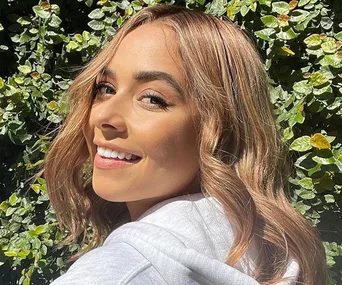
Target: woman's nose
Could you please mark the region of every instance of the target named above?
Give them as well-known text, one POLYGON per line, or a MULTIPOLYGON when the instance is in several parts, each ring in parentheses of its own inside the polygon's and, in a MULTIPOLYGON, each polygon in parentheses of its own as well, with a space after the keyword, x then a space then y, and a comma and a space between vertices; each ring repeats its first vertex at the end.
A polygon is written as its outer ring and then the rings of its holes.
MULTIPOLYGON (((103 133, 120 132, 126 132, 126 124, 124 115, 126 111, 125 105, 122 99, 118 99, 118 97, 110 97, 109 99, 99 102, 97 106, 92 110, 93 114, 94 122, 95 126, 100 129, 103 133)), ((117 96, 118 94, 114 95, 117 96)))

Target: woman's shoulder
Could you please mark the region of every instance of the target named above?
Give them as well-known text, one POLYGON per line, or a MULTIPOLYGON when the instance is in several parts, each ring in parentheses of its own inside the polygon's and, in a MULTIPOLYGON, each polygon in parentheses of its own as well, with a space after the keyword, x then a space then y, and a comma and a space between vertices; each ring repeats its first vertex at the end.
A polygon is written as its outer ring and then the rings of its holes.
MULTIPOLYGON (((51 285, 79 285, 87 284, 92 285, 99 284, 103 285, 116 284, 116 285, 127 284, 138 275, 142 278, 147 275, 155 275, 155 278, 158 278, 157 273, 150 262, 133 247, 127 243, 119 242, 109 245, 111 246, 102 246, 92 250, 83 255, 74 263, 70 267, 67 272, 52 282, 51 285)), ((162 283, 154 283, 157 284, 164 284, 162 283)))

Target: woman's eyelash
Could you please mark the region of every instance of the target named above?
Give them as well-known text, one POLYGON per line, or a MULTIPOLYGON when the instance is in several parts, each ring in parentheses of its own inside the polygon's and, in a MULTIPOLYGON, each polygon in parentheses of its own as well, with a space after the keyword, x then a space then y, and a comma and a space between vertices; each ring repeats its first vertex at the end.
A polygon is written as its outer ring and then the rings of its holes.
POLYGON ((110 89, 114 91, 114 90, 109 84, 103 83, 99 83, 95 85, 93 94, 94 96, 95 97, 99 95, 109 94, 108 92, 104 92, 100 90, 104 87, 110 89))
POLYGON ((169 106, 169 104, 162 98, 153 93, 148 93, 142 97, 145 98, 149 98, 154 100, 158 102, 156 104, 162 109, 167 109, 169 106))
MULTIPOLYGON (((94 86, 94 90, 93 94, 94 98, 98 96, 102 96, 106 94, 110 94, 115 91, 109 84, 105 83, 99 83, 94 86), (103 91, 103 88, 107 88, 112 90, 110 91, 103 91)), ((148 98, 149 98, 157 103, 152 105, 157 105, 162 109, 166 109, 170 106, 169 105, 163 98, 159 96, 154 93, 148 93, 142 96, 143 99, 148 98)))

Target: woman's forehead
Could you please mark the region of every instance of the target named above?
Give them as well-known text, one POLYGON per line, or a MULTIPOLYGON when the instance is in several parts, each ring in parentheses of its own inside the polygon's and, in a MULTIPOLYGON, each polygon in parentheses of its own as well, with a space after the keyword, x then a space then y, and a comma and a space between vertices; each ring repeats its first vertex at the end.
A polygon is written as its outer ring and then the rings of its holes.
POLYGON ((126 71, 130 71, 130 73, 135 73, 143 71, 158 71, 170 74, 183 85, 184 83, 184 79, 180 69, 181 61, 177 51, 178 51, 178 47, 176 37, 172 30, 164 25, 149 24, 145 24, 132 31, 123 38, 110 62, 106 67, 106 69, 110 70, 120 76, 119 72, 126 71))
POLYGON ((121 56, 126 55, 126 57, 135 56, 136 57, 144 56, 148 58, 158 58, 155 60, 160 60, 159 56, 160 57, 165 57, 163 61, 175 61, 171 58, 176 56, 174 54, 178 48, 175 33, 168 27, 161 25, 154 24, 148 23, 150 24, 145 24, 135 29, 129 33, 124 37, 122 41, 119 45, 115 56, 121 56))

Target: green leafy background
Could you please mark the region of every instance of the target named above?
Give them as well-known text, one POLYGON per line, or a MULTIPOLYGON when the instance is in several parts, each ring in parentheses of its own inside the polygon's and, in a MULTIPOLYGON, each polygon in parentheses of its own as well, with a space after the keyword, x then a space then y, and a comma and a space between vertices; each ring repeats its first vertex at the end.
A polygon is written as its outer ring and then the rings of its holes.
POLYGON ((341 217, 342 153, 342 2, 338 0, 322 1, 317 0, 283 1, 259 0, 189 0, 175 3, 155 0, 141 0, 116 2, 109 0, 63 0, 49 1, 27 0, 0 0, 0 221, 0 284, 47 284, 68 269, 65 259, 85 244, 60 247, 57 243, 65 238, 66 232, 59 229, 53 210, 50 206, 44 179, 30 180, 41 164, 56 129, 64 119, 67 111, 64 93, 83 64, 88 62, 101 47, 105 46, 123 22, 141 9, 161 2, 201 10, 218 17, 226 16, 248 30, 259 46, 269 74, 271 97, 277 116, 278 125, 282 132, 282 139, 289 146, 293 167, 290 194, 293 206, 319 229, 325 246, 332 284, 342 284, 342 221, 341 217))

